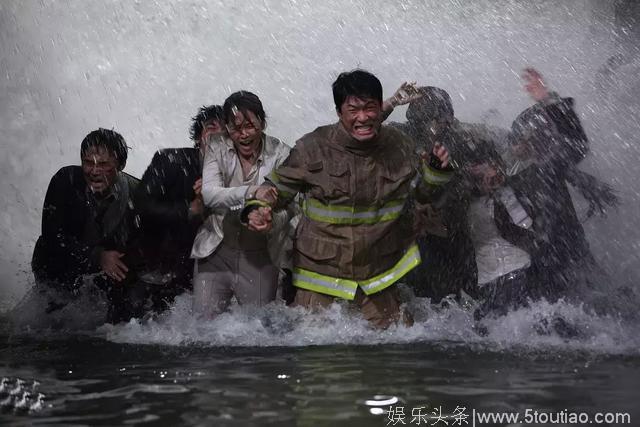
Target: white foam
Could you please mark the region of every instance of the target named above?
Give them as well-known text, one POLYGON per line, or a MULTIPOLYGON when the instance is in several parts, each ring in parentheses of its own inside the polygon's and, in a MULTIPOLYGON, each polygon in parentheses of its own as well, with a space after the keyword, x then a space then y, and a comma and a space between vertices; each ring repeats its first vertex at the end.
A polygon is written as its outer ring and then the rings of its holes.
POLYGON ((45 395, 36 391, 40 383, 34 380, 29 386, 26 381, 19 378, 2 378, 0 385, 0 407, 3 412, 10 411, 15 413, 34 412, 42 410, 44 406, 45 395))
POLYGON ((490 350, 528 349, 534 351, 542 349, 575 350, 611 354, 640 354, 640 342, 632 324, 627 324, 618 318, 590 313, 583 306, 562 301, 552 304, 545 301, 536 302, 529 307, 513 311, 502 317, 482 320, 486 333, 481 337, 472 314, 472 307, 463 307, 450 301, 440 305, 431 305, 428 299, 414 298, 408 305, 415 318, 413 327, 393 326, 384 331, 372 329, 348 304, 337 303, 322 312, 311 313, 299 308, 289 308, 280 303, 274 303, 262 308, 233 305, 229 311, 212 320, 200 320, 191 315, 191 295, 185 294, 177 299, 170 311, 156 318, 142 321, 133 319, 128 323, 103 326, 97 331, 109 340, 117 343, 154 344, 178 346, 192 345, 211 347, 228 346, 232 347, 255 346, 260 347, 346 344, 353 345, 388 344, 403 344, 415 342, 452 342, 469 345, 480 344, 490 350))

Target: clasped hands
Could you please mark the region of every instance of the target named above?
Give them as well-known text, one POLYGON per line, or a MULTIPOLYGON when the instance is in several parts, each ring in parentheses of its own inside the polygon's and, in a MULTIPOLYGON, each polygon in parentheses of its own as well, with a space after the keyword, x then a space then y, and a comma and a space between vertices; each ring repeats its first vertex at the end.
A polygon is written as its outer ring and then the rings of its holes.
MULTIPOLYGON (((248 221, 247 226, 250 230, 258 232, 268 232, 272 227, 272 208, 269 206, 261 206, 249 213, 247 217, 248 221)), ((260 186, 255 193, 255 199, 273 205, 277 201, 278 193, 276 187, 260 186)))

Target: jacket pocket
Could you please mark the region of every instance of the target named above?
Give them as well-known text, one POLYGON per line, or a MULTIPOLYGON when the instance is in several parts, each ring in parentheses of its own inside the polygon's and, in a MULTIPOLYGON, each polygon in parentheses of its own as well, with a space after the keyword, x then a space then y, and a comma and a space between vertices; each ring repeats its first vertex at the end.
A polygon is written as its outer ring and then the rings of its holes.
POLYGON ((333 200, 350 194, 350 185, 351 175, 349 165, 345 162, 324 160, 312 163, 308 166, 308 170, 311 176, 310 180, 313 185, 311 192, 311 196, 322 200, 333 200))
POLYGON ((316 235, 306 233, 297 237, 295 246, 298 251, 307 258, 320 264, 334 264, 339 258, 340 247, 338 243, 330 239, 320 237, 316 235))
POLYGON ((400 253, 407 248, 407 232, 403 229, 399 229, 394 227, 394 228, 388 230, 376 243, 372 244, 372 251, 378 258, 383 259, 390 255, 400 253))
POLYGON ((415 175, 415 171, 409 164, 405 164, 398 169, 385 168, 380 171, 377 181, 377 199, 386 201, 401 198, 406 196, 410 190, 411 182, 415 175))

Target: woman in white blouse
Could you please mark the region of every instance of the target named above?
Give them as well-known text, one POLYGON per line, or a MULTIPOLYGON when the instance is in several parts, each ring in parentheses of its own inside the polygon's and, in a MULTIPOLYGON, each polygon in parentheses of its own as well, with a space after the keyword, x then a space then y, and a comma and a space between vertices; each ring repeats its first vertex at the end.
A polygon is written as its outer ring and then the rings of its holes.
POLYGON ((222 107, 227 133, 211 137, 204 156, 202 192, 203 200, 210 213, 198 232, 192 251, 192 257, 196 259, 194 275, 194 313, 211 318, 226 310, 234 296, 240 304, 263 305, 275 300, 280 267, 287 267, 287 249, 292 245, 287 241, 291 233, 291 210, 274 214, 274 223, 279 225, 267 234, 254 232, 241 225, 239 214, 246 198, 250 198, 256 187, 264 181, 264 177, 281 164, 288 156, 290 148, 279 140, 264 133, 266 126, 265 113, 260 99, 252 92, 240 91, 229 96, 222 107))

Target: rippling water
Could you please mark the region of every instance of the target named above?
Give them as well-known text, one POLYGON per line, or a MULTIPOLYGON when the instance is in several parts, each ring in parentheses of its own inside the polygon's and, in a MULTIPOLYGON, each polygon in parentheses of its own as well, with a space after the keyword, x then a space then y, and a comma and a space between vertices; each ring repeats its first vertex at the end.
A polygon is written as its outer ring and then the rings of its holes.
MULTIPOLYGON (((8 154, 0 159, 0 189, 6 201, 1 219, 0 310, 9 309, 28 286, 29 280, 16 280, 30 259, 47 182, 58 167, 76 161, 81 130, 99 126, 119 128, 134 147, 127 170, 139 176, 157 148, 182 144, 188 119, 198 105, 223 100, 232 90, 254 87, 267 104, 272 132, 290 143, 308 130, 335 119, 329 87, 337 73, 360 65, 380 75, 388 92, 404 78, 449 89, 461 119, 476 121, 487 108, 497 107, 504 127, 528 104, 519 86, 518 70, 529 64, 539 67, 562 94, 574 96, 592 142, 591 170, 620 189, 623 206, 606 220, 593 219, 585 224, 595 255, 612 276, 588 304, 541 302, 477 326, 469 309, 452 303, 443 308, 415 298, 410 304, 417 324, 376 332, 339 304, 324 313, 309 315, 277 305, 261 309, 238 307, 210 323, 191 318, 189 297, 184 295, 167 315, 114 326, 94 325, 107 308, 90 295, 52 317, 35 319, 37 327, 15 329, 0 318, 0 425, 122 425, 147 423, 165 425, 388 425, 389 405, 406 413, 405 425, 412 425, 412 409, 423 407, 450 415, 458 408, 481 411, 545 411, 625 412, 631 414, 631 425, 639 425, 640 350, 638 297, 614 294, 613 287, 623 283, 637 289, 639 193, 636 166, 639 130, 637 33, 627 33, 628 1, 528 2, 524 1, 280 2, 29 2, 4 0, 0 9, 3 54, 0 110, 8 154), (60 331, 65 324, 75 331, 60 331)), ((17 308, 23 319, 45 311, 37 305, 17 308)))
POLYGON ((418 298, 411 303, 418 322, 412 328, 396 327, 383 332, 371 330, 344 305, 335 305, 324 313, 311 315, 276 304, 262 309, 239 307, 211 322, 196 321, 189 313, 190 296, 181 297, 171 311, 160 317, 113 326, 107 325, 86 333, 13 331, 5 326, 0 347, 0 375, 4 377, 0 393, 0 423, 29 424, 116 425, 146 423, 190 425, 387 425, 390 404, 393 412, 403 408, 405 425, 418 425, 411 415, 418 407, 425 413, 439 410, 450 418, 455 410, 524 412, 529 408, 541 411, 628 412, 633 423, 640 415, 636 407, 640 377, 640 348, 633 324, 619 318, 593 314, 583 307, 562 302, 554 304, 541 303, 486 322, 480 335, 469 310, 459 306, 435 307, 418 298))

